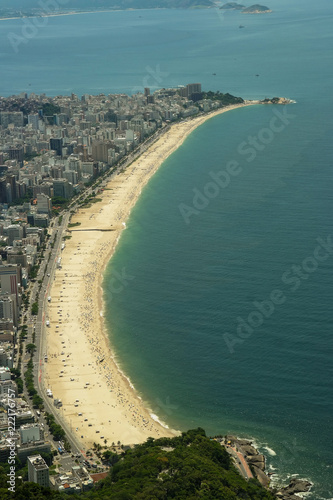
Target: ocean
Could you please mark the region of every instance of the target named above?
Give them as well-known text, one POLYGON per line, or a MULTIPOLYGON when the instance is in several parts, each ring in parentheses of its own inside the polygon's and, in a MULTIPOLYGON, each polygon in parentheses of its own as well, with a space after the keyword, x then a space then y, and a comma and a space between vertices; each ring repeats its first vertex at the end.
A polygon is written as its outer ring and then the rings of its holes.
POLYGON ((107 322, 118 362, 153 413, 169 427, 183 430, 200 426, 210 435, 231 433, 253 439, 268 458, 268 469, 275 472, 274 481, 285 481, 293 474, 315 483, 308 499, 333 499, 332 402, 332 269, 333 265, 332 226, 332 110, 333 66, 332 3, 328 0, 322 2, 270 0, 271 14, 246 16, 236 12, 221 13, 218 9, 185 11, 179 10, 134 11, 75 15, 51 18, 29 38, 23 38, 23 20, 0 21, 0 95, 6 96, 24 91, 50 94, 136 92, 144 87, 161 88, 201 81, 204 90, 218 90, 251 99, 283 95, 297 102, 288 106, 259 105, 235 110, 213 118, 194 131, 165 162, 144 189, 105 273, 104 290, 107 322), (107 286, 114 272, 124 271, 131 278, 120 293, 114 294, 107 286))

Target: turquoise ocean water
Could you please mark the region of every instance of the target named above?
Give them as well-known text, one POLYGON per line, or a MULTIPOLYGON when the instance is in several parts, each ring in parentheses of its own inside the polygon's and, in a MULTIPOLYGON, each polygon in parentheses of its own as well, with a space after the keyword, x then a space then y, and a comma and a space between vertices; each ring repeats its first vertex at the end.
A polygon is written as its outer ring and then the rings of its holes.
POLYGON ((297 102, 285 108, 277 106, 255 106, 229 112, 213 119, 194 131, 152 178, 133 211, 105 274, 106 317, 118 361, 154 414, 171 427, 184 430, 201 425, 209 434, 230 433, 252 437, 267 455, 269 467, 283 480, 293 473, 315 482, 310 499, 333 498, 332 405, 332 284, 333 250, 329 245, 332 229, 333 42, 332 35, 333 6, 329 0, 319 2, 272 0, 268 4, 274 11, 271 15, 245 17, 238 13, 221 14, 215 9, 200 11, 132 11, 53 18, 13 51, 13 35, 22 33, 22 20, 0 22, 0 95, 34 91, 50 94, 132 92, 149 85, 152 89, 200 81, 205 89, 225 91, 248 98, 286 96, 297 102), (132 278, 119 294, 113 294, 108 285, 114 273, 124 270, 132 278), (225 180, 221 187, 211 184, 214 174, 225 180), (226 182, 229 162, 238 167, 226 182), (179 207, 186 207, 187 224, 179 207), (265 303, 265 314, 258 311, 265 303))

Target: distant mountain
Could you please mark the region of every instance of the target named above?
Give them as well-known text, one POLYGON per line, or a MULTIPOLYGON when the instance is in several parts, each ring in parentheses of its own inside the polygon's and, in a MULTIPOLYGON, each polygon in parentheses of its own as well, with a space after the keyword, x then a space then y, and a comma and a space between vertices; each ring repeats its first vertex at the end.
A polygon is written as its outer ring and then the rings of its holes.
POLYGON ((271 12, 270 8, 257 4, 256 4, 242 10, 242 13, 256 14, 259 13, 267 13, 271 12))
POLYGON ((25 12, 34 9, 40 11, 47 11, 48 8, 50 12, 74 10, 76 11, 87 10, 92 11, 102 9, 141 9, 164 8, 185 8, 212 7, 214 4, 212 0, 65 0, 67 1, 60 0, 53 2, 45 0, 45 2, 38 0, 0 0, 0 11, 10 11, 21 10, 25 12), (44 4, 50 7, 43 8, 44 4), (57 9, 53 6, 57 4, 57 9))
POLYGON ((237 3, 235 2, 230 2, 225 4, 219 9, 228 10, 241 10, 245 8, 245 6, 237 3))

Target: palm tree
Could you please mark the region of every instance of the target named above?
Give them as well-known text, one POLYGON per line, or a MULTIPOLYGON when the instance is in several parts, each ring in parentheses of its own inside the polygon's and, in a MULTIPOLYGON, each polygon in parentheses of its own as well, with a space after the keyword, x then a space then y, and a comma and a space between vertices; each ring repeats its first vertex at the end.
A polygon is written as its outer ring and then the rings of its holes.
POLYGON ((26 351, 29 353, 33 354, 36 349, 36 345, 32 343, 29 343, 26 347, 26 351))

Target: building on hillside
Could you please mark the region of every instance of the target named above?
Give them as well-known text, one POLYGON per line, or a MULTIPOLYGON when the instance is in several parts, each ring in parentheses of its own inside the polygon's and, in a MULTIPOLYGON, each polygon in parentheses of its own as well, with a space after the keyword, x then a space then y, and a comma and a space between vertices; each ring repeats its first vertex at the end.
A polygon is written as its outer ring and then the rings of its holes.
POLYGON ((39 454, 34 456, 28 456, 28 479, 30 482, 34 482, 44 487, 49 487, 49 468, 43 458, 39 454))

